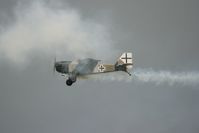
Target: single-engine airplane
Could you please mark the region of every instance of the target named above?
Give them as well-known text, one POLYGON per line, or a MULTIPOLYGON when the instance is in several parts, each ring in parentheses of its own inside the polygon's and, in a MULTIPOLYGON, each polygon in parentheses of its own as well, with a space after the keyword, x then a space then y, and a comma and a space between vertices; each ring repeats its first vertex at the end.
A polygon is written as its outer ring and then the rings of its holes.
POLYGON ((75 82, 76 82, 77 77, 79 77, 94 74, 98 74, 111 72, 122 71, 128 73, 130 77, 131 75, 128 70, 132 68, 133 66, 133 57, 132 53, 128 52, 124 52, 119 58, 115 64, 102 64, 100 60, 98 60, 90 58, 82 59, 71 61, 56 61, 56 59, 55 58, 54 65, 54 72, 55 70, 60 73, 68 76, 66 83, 69 87, 70 86, 75 82))

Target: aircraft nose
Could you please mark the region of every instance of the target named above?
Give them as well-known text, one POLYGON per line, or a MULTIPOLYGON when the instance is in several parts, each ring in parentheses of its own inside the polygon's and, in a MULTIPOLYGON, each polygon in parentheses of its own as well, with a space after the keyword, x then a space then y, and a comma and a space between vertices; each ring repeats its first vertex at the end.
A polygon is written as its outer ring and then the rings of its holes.
POLYGON ((56 62, 54 65, 56 69, 57 69, 59 65, 60 64, 56 62))
POLYGON ((61 64, 57 62, 55 62, 55 67, 56 71, 60 72, 62 68, 62 64, 61 64))

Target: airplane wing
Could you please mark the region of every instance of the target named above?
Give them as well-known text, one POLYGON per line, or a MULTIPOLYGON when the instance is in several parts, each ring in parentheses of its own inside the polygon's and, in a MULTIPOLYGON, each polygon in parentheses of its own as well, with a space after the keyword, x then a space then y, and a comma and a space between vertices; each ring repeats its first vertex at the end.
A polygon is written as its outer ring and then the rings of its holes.
POLYGON ((77 73, 79 75, 84 75, 88 74, 93 73, 93 72, 97 65, 100 60, 90 59, 92 58, 86 58, 88 59, 79 60, 78 64, 76 66, 73 71, 77 73))
POLYGON ((73 73, 77 73, 77 75, 86 75, 95 74, 104 73, 111 72, 115 71, 115 65, 106 64, 102 64, 98 63, 101 61, 99 60, 92 59, 90 58, 86 58, 88 59, 79 60, 76 66, 74 67, 73 72, 73 73))

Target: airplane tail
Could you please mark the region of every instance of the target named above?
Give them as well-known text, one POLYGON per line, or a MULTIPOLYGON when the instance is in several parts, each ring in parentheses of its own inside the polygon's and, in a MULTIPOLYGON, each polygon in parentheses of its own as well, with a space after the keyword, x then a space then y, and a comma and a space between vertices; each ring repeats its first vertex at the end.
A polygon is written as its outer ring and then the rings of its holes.
POLYGON ((118 71, 123 71, 129 74, 130 76, 131 74, 127 71, 130 69, 132 69, 133 65, 133 56, 131 52, 126 52, 122 54, 118 59, 115 65, 115 70, 118 71))

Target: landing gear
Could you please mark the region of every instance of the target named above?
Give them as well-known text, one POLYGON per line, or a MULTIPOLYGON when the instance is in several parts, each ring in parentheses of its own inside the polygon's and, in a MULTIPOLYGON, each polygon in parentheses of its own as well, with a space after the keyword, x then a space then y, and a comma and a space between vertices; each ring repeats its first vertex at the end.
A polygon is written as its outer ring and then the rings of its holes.
POLYGON ((70 86, 74 83, 73 82, 71 79, 67 79, 69 80, 66 80, 66 84, 69 86, 70 86))
POLYGON ((75 81, 76 83, 76 78, 68 78, 66 81, 66 85, 71 86, 75 81))
POLYGON ((69 73, 68 79, 66 81, 66 85, 71 86, 75 81, 76 83, 76 75, 72 73, 70 75, 69 73))

